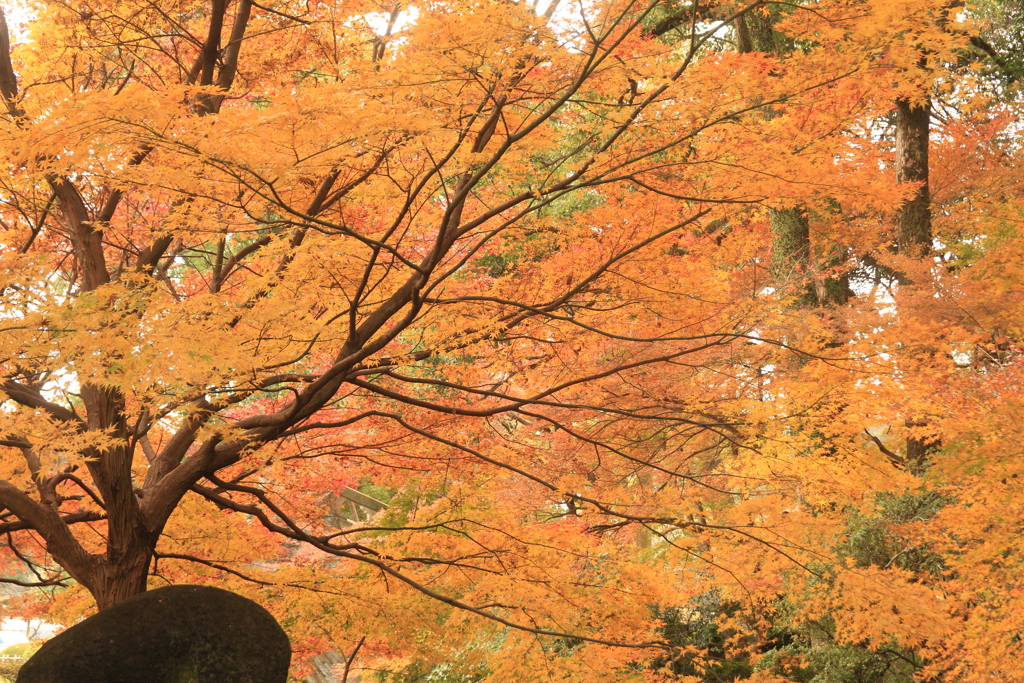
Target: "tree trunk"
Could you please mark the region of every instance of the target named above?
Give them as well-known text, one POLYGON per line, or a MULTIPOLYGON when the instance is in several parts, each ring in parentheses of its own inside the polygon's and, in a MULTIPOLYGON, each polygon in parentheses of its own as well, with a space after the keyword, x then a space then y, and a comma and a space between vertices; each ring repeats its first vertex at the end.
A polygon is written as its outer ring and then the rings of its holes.
POLYGON ((897 101, 896 134, 896 160, 897 182, 902 183, 920 183, 915 193, 900 209, 897 216, 897 240, 899 253, 913 257, 923 257, 931 251, 932 235, 929 181, 929 161, 928 154, 929 138, 930 100, 926 99, 922 104, 916 105, 905 99, 897 101))
MULTIPOLYGON (((932 233, 929 180, 930 99, 926 98, 922 103, 916 105, 905 99, 897 100, 896 133, 896 160, 897 182, 902 183, 919 183, 915 193, 900 208, 897 215, 897 245, 899 254, 915 258, 926 258, 932 249, 932 233)), ((921 475, 924 471, 928 454, 933 447, 928 441, 915 437, 908 437, 906 442, 905 457, 908 472, 921 475)), ((905 424, 909 427, 926 425, 927 421, 919 419, 908 419, 905 424)), ((899 280, 902 285, 911 284, 909 278, 901 274, 899 280)))
POLYGON ((86 586, 97 601, 98 610, 103 610, 128 598, 146 592, 149 571, 153 556, 153 550, 148 543, 140 542, 137 546, 113 561, 105 561, 97 567, 96 579, 86 586))
POLYGON ((735 29, 737 37, 737 50, 742 53, 751 52, 762 52, 780 55, 786 51, 783 37, 775 32, 774 25, 777 18, 774 13, 763 14, 755 11, 751 11, 742 15, 735 20, 735 29))
MULTIPOLYGON (((808 209, 803 206, 781 209, 769 209, 769 222, 773 237, 773 252, 771 271, 777 286, 784 287, 797 280, 804 280, 796 303, 797 307, 812 307, 843 304, 849 299, 850 291, 845 281, 838 278, 826 278, 820 281, 811 279, 818 269, 811 245, 808 209)), ((766 52, 780 57, 792 49, 792 41, 774 30, 778 12, 761 13, 751 10, 735 20, 737 51, 742 52, 766 52)), ((823 267, 830 268, 840 265, 843 249, 832 248, 823 267)), ((765 115, 770 117, 774 114, 769 110, 765 115)))
MULTIPOLYGON (((769 222, 773 237, 773 248, 771 266, 771 273, 777 285, 784 286, 798 280, 806 280, 811 268, 810 229, 806 207, 795 207, 783 209, 769 209, 769 222)), ((805 283, 795 305, 802 307, 813 307, 819 304, 814 287, 809 283, 805 283)))

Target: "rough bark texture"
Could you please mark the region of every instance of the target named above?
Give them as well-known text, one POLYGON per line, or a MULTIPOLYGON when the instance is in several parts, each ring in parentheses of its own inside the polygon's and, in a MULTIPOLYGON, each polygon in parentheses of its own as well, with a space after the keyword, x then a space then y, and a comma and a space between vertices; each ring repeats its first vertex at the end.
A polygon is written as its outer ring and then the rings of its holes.
POLYGON ((918 191, 900 208, 897 218, 897 235, 899 254, 915 257, 922 257, 930 251, 932 240, 930 194, 928 182, 929 170, 928 148, 929 142, 930 101, 926 99, 923 103, 916 105, 906 100, 897 101, 896 138, 896 167, 898 183, 919 183, 918 191))
MULTIPOLYGON (((773 248, 771 271, 776 283, 784 286, 797 280, 806 279, 811 267, 810 229, 806 209, 802 207, 783 209, 770 209, 769 220, 773 236, 773 248)), ((813 306, 818 304, 817 297, 813 287, 806 283, 803 287, 797 303, 800 306, 813 306)))
MULTIPOLYGON (((929 179, 930 100, 926 98, 922 103, 916 105, 905 99, 897 101, 896 134, 896 160, 897 180, 901 183, 919 183, 917 190, 899 210, 897 217, 897 243, 899 254, 916 258, 924 258, 930 253, 932 245, 932 234, 929 179)), ((920 475, 925 470, 928 454, 932 447, 926 440, 908 436, 905 449, 907 470, 920 475)), ((920 420, 907 420, 907 426, 925 426, 928 422, 920 420)), ((900 277, 901 284, 911 284, 908 278, 900 277)))
POLYGON ((775 54, 782 54, 785 50, 784 39, 774 31, 774 24, 777 18, 774 14, 752 11, 744 14, 736 19, 735 26, 737 37, 737 49, 741 52, 763 52, 775 54))

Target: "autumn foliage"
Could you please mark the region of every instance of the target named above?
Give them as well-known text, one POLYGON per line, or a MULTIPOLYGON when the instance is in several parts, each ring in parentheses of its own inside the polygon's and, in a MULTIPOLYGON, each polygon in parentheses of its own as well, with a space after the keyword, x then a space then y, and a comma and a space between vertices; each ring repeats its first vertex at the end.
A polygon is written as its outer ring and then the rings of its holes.
POLYGON ((151 587, 173 583, 224 584, 267 605, 288 629, 300 662, 332 649, 346 654, 349 674, 397 681, 710 680, 811 681, 1021 681, 1024 571, 1023 263, 1018 74, 1005 48, 1024 30, 1006 2, 967 7, 942 0, 821 0, 794 3, 722 2, 439 0, 388 5, 358 0, 94 0, 32 4, 0 51, 0 525, 4 582, 40 587, 5 608, 64 624, 151 587), (337 502, 353 489, 387 506, 339 524, 337 502))

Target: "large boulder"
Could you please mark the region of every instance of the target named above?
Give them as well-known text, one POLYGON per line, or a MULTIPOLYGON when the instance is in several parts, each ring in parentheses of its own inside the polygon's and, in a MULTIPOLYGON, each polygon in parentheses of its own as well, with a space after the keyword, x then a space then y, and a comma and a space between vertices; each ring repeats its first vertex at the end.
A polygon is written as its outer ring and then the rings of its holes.
POLYGON ((290 641, 272 615, 255 602, 236 594, 212 587, 182 585, 160 588, 132 597, 89 618, 48 641, 20 670, 18 683, 286 683, 291 655, 290 641))

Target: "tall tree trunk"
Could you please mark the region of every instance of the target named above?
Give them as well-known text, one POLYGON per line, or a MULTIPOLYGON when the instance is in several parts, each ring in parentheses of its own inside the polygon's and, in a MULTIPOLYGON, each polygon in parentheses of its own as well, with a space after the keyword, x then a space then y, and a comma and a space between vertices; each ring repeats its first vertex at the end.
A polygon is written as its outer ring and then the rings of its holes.
POLYGON ((929 125, 931 108, 929 98, 917 106, 904 98, 897 102, 896 131, 896 160, 897 182, 902 183, 921 183, 916 192, 900 209, 897 216, 897 238, 899 254, 920 258, 931 252, 932 234, 929 180, 929 125))
MULTIPOLYGON (((778 285, 784 286, 794 281, 806 279, 811 269, 810 227, 806 207, 794 207, 783 209, 769 209, 769 222, 773 237, 773 248, 771 266, 772 277, 778 285)), ((804 283, 796 304, 801 307, 813 307, 819 304, 818 298, 812 283, 804 283)))
MULTIPOLYGON (((844 278, 826 278, 821 281, 811 281, 812 276, 822 268, 832 268, 841 264, 843 250, 837 247, 830 249, 825 262, 819 263, 812 251, 808 209, 803 206, 769 210, 769 222, 773 237, 772 276, 778 286, 784 287, 797 280, 804 280, 796 305, 802 307, 843 305, 851 294, 844 278)), ((738 52, 766 52, 780 57, 792 49, 791 40, 774 30, 777 13, 750 11, 734 20, 738 52)))
MULTIPOLYGON (((915 104, 906 99, 897 100, 896 123, 896 161, 897 181, 901 183, 919 183, 917 190, 900 208, 897 214, 897 245, 899 254, 915 258, 925 258, 932 250, 932 227, 929 183, 929 160, 930 118, 931 106, 930 99, 926 98, 921 104, 915 104)), ((906 439, 905 458, 908 471, 917 474, 923 473, 931 446, 927 440, 911 436, 906 439)), ((924 427, 928 421, 917 418, 907 418, 906 427, 924 427)), ((901 284, 911 284, 906 276, 900 275, 901 284)))

